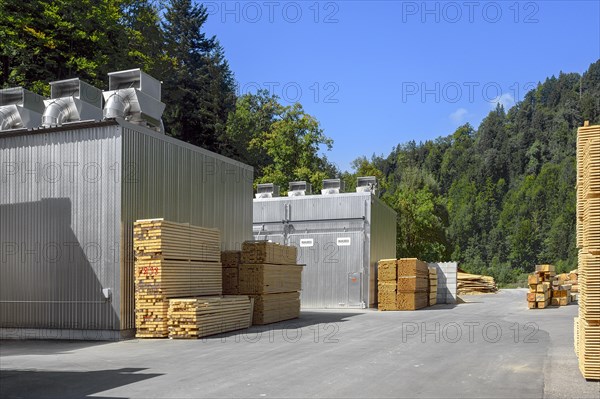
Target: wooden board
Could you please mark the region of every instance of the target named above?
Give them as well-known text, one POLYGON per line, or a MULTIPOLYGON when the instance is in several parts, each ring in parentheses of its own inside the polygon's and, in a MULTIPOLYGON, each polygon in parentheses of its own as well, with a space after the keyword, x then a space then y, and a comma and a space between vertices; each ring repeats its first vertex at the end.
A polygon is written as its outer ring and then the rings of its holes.
POLYGON ((297 263, 297 248, 294 246, 287 246, 265 241, 247 241, 242 244, 241 264, 280 264, 284 265, 297 263))
POLYGON ((396 281, 397 277, 397 263, 396 259, 386 259, 378 261, 378 281, 396 281))
POLYGON ((224 268, 238 268, 241 263, 241 251, 222 251, 221 254, 221 262, 224 268))
POLYGON ((535 271, 538 272, 555 272, 555 266, 547 264, 544 264, 540 265, 536 265, 536 267, 535 271))
POLYGON ((252 323, 252 300, 246 296, 226 296, 224 297, 182 298, 177 298, 169 300, 168 319, 168 336, 173 339, 186 338, 197 338, 250 327, 252 323))
POLYGON ((292 292, 290 293, 283 293, 256 295, 251 296, 254 300, 253 324, 258 325, 262 325, 298 318, 300 314, 300 292, 292 292))
POLYGON ((457 274, 457 291, 458 295, 478 294, 493 293, 497 292, 498 289, 494 280, 491 276, 478 275, 459 272, 457 274))
POLYGON ((289 264, 291 265, 267 264, 241 264, 239 271, 239 290, 240 294, 249 294, 254 295, 270 293, 280 293, 301 291, 301 276, 303 265, 289 264))

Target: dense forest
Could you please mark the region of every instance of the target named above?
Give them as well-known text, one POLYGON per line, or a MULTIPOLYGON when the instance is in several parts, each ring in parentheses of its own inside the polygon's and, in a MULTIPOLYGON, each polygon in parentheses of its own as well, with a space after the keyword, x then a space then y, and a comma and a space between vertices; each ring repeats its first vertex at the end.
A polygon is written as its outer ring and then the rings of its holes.
POLYGON ((516 282, 537 263, 555 263, 561 271, 576 268, 575 227, 575 163, 576 129, 585 120, 600 124, 600 60, 591 65, 585 74, 563 73, 546 79, 508 111, 499 106, 485 118, 477 129, 467 124, 448 136, 429 141, 400 144, 388 155, 356 158, 353 173, 338 171, 320 151, 324 148, 331 151, 333 142, 324 132, 316 118, 306 113, 301 104, 283 105, 276 96, 264 91, 237 96, 234 75, 226 60, 225 52, 216 37, 206 35, 203 27, 209 15, 205 7, 190 0, 34 0, 23 2, 0 0, 0 87, 22 86, 48 96, 50 81, 78 76, 104 90, 107 86, 107 72, 138 67, 163 81, 163 102, 168 104, 163 117, 167 133, 186 141, 240 160, 255 167, 255 182, 275 182, 285 187, 291 180, 309 180, 318 189, 323 178, 339 176, 345 180, 347 189, 352 190, 357 175, 374 175, 379 178, 381 198, 398 212, 397 256, 418 257, 425 260, 457 260, 466 271, 493 275, 500 283, 516 282))

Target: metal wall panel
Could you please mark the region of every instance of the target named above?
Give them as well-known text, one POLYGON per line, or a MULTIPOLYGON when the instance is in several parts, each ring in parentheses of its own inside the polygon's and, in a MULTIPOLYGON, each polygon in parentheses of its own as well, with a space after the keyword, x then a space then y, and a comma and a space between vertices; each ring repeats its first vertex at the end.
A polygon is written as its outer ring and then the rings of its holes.
POLYGON ((377 304, 377 262, 382 259, 396 259, 397 227, 397 215, 395 211, 389 207, 379 198, 373 197, 371 207, 370 240, 370 245, 369 268, 370 266, 369 280, 364 283, 368 284, 369 300, 369 307, 375 307, 377 304))
POLYGON ((19 135, 0 134, 0 292, 0 324, 3 336, 11 336, 12 332, 23 328, 36 329, 28 332, 30 338, 61 338, 58 334, 61 329, 92 331, 84 337, 99 340, 98 331, 119 329, 119 266, 120 218, 121 142, 118 125, 105 125, 75 129, 71 128, 38 130, 19 135), (113 302, 106 301, 102 288, 111 288, 113 302))
POLYGON ((138 219, 163 218, 173 221, 220 229, 223 250, 241 249, 241 243, 252 238, 252 225, 253 169, 249 166, 200 148, 152 131, 123 122, 123 190, 121 220, 123 227, 123 275, 127 277, 122 280, 123 298, 121 327, 125 329, 134 327, 134 307, 133 284, 134 257, 132 248, 133 234, 133 222, 138 219))

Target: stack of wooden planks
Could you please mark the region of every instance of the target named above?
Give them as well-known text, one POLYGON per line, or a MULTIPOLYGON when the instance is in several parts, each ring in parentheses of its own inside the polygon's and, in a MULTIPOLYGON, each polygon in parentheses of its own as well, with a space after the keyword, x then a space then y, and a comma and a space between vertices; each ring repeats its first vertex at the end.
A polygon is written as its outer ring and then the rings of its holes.
POLYGON ((458 295, 480 294, 495 293, 498 291, 494 278, 490 276, 471 274, 462 272, 458 272, 457 277, 457 291, 458 295))
POLYGON ((434 266, 429 266, 429 306, 434 306, 437 302, 437 268, 434 266))
POLYGON ((430 296, 429 273, 429 268, 427 264, 415 258, 403 258, 398 260, 394 259, 386 259, 378 261, 378 309, 384 311, 407 310, 416 310, 428 306, 430 296))
POLYGON ((378 309, 384 311, 397 310, 397 259, 385 259, 378 262, 378 309))
POLYGON ((161 219, 137 220, 134 225, 135 279, 136 336, 142 338, 163 338, 168 336, 168 311, 170 298, 206 295, 221 295, 222 285, 220 254, 220 234, 218 230, 205 228, 170 222, 161 219))
POLYGON ((426 263, 415 258, 403 258, 398 260, 398 282, 397 305, 399 310, 416 310, 428 306, 429 298, 429 293, 428 289, 429 281, 429 267, 426 263))
POLYGON ((530 291, 527 295, 528 307, 530 309, 535 309, 537 308, 542 309, 550 306, 552 297, 551 295, 552 283, 556 275, 554 265, 536 265, 536 271, 528 276, 528 283, 530 291))
POLYGON ((252 325, 252 300, 247 296, 220 296, 218 297, 186 298, 171 299, 169 302, 168 319, 169 338, 177 339, 182 338, 197 338, 247 328, 252 325))
POLYGON ((576 341, 580 370, 586 379, 600 380, 600 125, 590 126, 586 120, 583 127, 578 128, 577 145, 577 246, 579 248, 578 269, 579 314, 575 326, 577 330, 576 341))
POLYGON ((221 253, 222 273, 222 290, 224 295, 239 295, 239 269, 241 262, 241 251, 224 251, 221 253))
POLYGON ((297 318, 300 313, 300 300, 301 280, 303 265, 296 264, 297 254, 297 248, 264 241, 249 241, 242 244, 241 263, 239 267, 238 284, 238 293, 250 295, 254 300, 254 308, 253 323, 262 325, 297 318))

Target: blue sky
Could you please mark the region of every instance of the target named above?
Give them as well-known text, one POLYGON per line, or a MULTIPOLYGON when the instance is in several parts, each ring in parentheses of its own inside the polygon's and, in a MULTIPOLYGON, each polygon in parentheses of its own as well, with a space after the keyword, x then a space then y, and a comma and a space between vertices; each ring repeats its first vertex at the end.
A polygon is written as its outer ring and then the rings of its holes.
POLYGON ((421 141, 450 134, 461 124, 468 122, 477 127, 498 100, 509 107, 535 84, 560 71, 581 73, 600 57, 600 1, 484 1, 430 2, 412 1, 265 1, 248 2, 225 1, 204 2, 210 13, 205 32, 217 36, 224 48, 242 94, 264 88, 280 96, 283 103, 301 102, 307 111, 320 121, 326 135, 334 139, 333 150, 325 153, 341 170, 349 170, 351 161, 361 155, 388 154, 395 145, 411 140, 421 141))

